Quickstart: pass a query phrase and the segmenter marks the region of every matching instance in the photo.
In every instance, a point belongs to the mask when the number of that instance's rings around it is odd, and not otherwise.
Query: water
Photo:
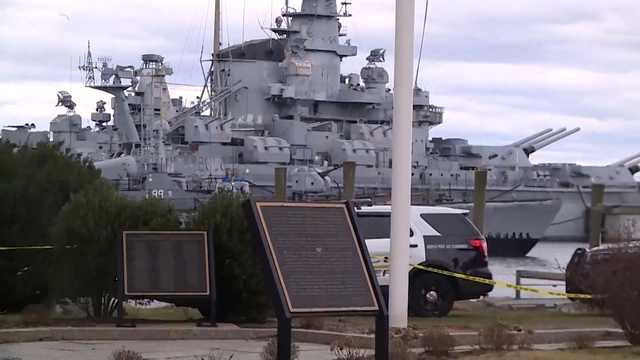
[[[527,257],[521,258],[490,258],[490,268],[495,279],[515,283],[515,274],[516,270],[526,270],[549,271],[563,272],[575,250],[580,247],[586,247],[587,243],[571,242],[539,242],[532,250]],[[496,287],[489,295],[493,297],[515,297],[515,291],[511,289]],[[531,279],[526,279],[524,283],[538,283],[559,284],[557,283]],[[541,297],[537,294],[528,294],[523,292],[521,297],[530,298]],[[564,291],[564,285],[545,288],[557,291]]]

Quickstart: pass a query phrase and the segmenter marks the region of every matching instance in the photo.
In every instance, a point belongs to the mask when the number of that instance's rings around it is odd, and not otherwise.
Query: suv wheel
[[[422,274],[416,276],[410,288],[410,298],[409,300],[410,308],[414,315],[424,317],[442,317],[447,316],[453,306],[455,292],[451,283],[444,277],[433,274]]]

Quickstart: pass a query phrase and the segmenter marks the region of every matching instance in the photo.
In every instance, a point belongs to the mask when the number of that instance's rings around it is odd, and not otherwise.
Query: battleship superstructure
[[[160,55],[143,54],[141,67],[86,64],[83,69],[100,69],[100,84],[88,81],[87,86],[110,94],[113,120],[101,100],[91,116],[95,128],[82,127],[82,120],[65,97],[67,112],[56,117],[51,123],[51,137],[66,153],[92,159],[105,177],[111,179],[125,195],[133,197],[162,197],[172,201],[180,208],[192,208],[197,201],[220,188],[249,191],[258,196],[273,196],[274,167],[287,167],[289,192],[298,198],[339,196],[342,185],[342,162],[356,162],[356,195],[377,202],[389,202],[391,181],[391,143],[394,121],[411,121],[413,125],[413,151],[412,195],[414,204],[444,204],[468,208],[473,193],[473,171],[478,168],[489,168],[487,228],[489,242],[494,254],[525,255],[542,236],[578,239],[586,235],[584,218],[589,206],[591,182],[601,182],[607,185],[606,203],[615,204],[640,203],[640,196],[631,172],[638,171],[639,155],[608,166],[590,167],[571,164],[531,164],[528,155],[580,130],[545,130],[506,146],[473,146],[463,139],[430,139],[430,129],[442,123],[444,109],[431,104],[428,92],[415,87],[413,119],[392,119],[393,94],[388,87],[389,76],[382,64],[385,60],[385,49],[372,49],[359,73],[341,74],[342,61],[357,54],[357,47],[344,38],[340,18],[349,15],[346,5],[339,11],[335,0],[304,0],[299,11],[287,6],[271,30],[274,37],[247,41],[215,52],[203,97],[196,106],[186,107],[181,98],[171,98],[166,80],[173,72]]]

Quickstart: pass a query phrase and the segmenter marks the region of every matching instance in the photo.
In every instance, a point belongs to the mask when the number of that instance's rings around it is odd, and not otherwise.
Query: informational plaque
[[[122,239],[124,292],[124,296],[208,296],[210,292],[210,275],[207,233],[191,231],[160,232],[155,231],[124,231]]]
[[[374,289],[375,285],[367,267],[368,263],[356,233],[346,203],[303,203],[257,202],[255,206],[257,211],[257,222],[261,228],[269,261],[275,268],[277,285],[284,295],[290,314],[303,313],[375,312],[379,309]]]

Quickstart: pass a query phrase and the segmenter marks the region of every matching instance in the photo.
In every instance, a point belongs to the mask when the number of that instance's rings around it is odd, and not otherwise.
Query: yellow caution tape
[[[428,266],[418,265],[413,265],[412,268],[431,272],[475,282],[517,290],[524,292],[534,293],[542,295],[571,298],[580,299],[592,299],[594,296],[587,294],[579,294],[554,291],[529,287],[515,284],[500,280],[495,280],[444,270]],[[373,266],[376,268],[387,268],[387,266]]]
[[[0,247],[0,251],[17,250],[35,250],[52,249],[55,247],[53,246],[22,246],[18,247]]]

